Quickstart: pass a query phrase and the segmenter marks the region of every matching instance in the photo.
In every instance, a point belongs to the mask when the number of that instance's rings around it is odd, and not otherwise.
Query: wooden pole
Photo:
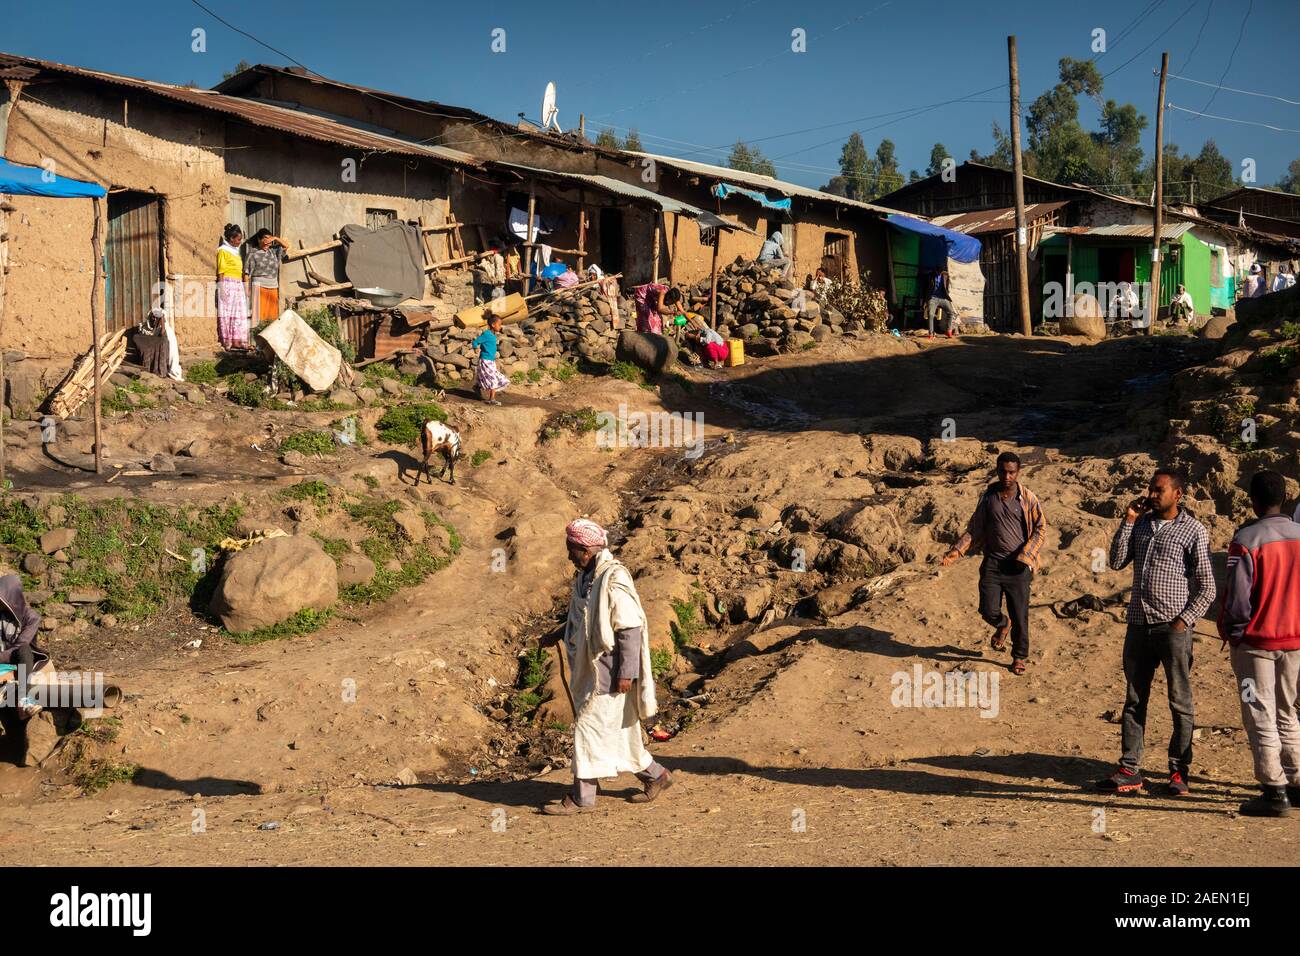
[[[1028,282],[1027,255],[1027,232],[1024,203],[1018,63],[1016,36],[1008,36],[1010,99],[1010,112],[1014,181],[1018,289],[1021,333],[1028,336],[1032,334]]]
[[[532,279],[533,245],[534,237],[535,199],[535,188],[530,185],[527,221],[525,240],[524,285],[524,291],[529,292]]]
[[[675,265],[677,257],[677,243],[678,227],[680,222],[681,216],[674,213],[670,251],[669,268],[669,276],[670,282],[675,281]]]
[[[585,272],[585,258],[587,227],[587,216],[585,204],[585,194],[580,190],[580,205],[579,218],[578,245],[580,252],[577,262],[578,266],[578,272],[580,276]]]
[[[5,490],[5,464],[4,427],[3,423],[5,402],[7,398],[4,368],[4,340],[3,336],[6,276],[8,269],[8,215],[10,206],[7,195],[0,194],[0,494]]]
[[[1147,318],[1143,332],[1149,336],[1159,311],[1161,268],[1161,239],[1163,224],[1163,119],[1165,107],[1166,82],[1168,63],[1168,52],[1162,54],[1159,85],[1156,126],[1155,182],[1153,201],[1153,226],[1151,278],[1151,289],[1148,297]]]
[[[659,248],[661,239],[661,234],[660,217],[656,216],[653,237],[653,249],[652,282],[657,283],[659,278],[660,252]]]
[[[93,352],[94,452],[96,474],[102,474],[102,421],[101,378],[102,370],[100,348],[101,326],[100,285],[102,276],[101,199],[94,197],[94,220],[92,238],[92,260],[93,271],[91,301]]]
[[[717,325],[717,287],[718,265],[721,231],[721,226],[716,226],[714,230],[711,270],[710,319],[710,327],[716,331]],[[717,207],[719,218],[721,211],[721,201],[720,197],[717,201]]]

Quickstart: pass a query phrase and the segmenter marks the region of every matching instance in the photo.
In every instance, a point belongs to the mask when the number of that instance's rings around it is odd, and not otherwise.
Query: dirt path
[[[663,388],[665,405],[680,409],[709,403],[712,438],[731,432],[683,475],[667,475],[652,500],[682,480],[699,508],[684,533],[712,546],[763,533],[732,530],[730,514],[742,500],[805,508],[820,519],[856,502],[877,501],[915,551],[863,602],[826,620],[796,616],[793,600],[803,582],[790,570],[776,574],[777,619],[742,632],[731,648],[693,654],[708,701],[671,742],[653,748],[678,781],[662,802],[646,807],[625,803],[633,778],[608,781],[597,812],[566,820],[540,816],[534,807],[562,794],[570,778],[561,767],[518,781],[480,780],[492,767],[461,773],[499,733],[485,704],[518,674],[512,650],[568,579],[557,531],[574,510],[613,517],[629,489],[631,470],[580,444],[532,452],[527,473],[510,466],[433,494],[467,539],[456,563],[360,622],[284,643],[184,653],[129,676],[126,757],[146,769],[137,780],[89,798],[25,770],[0,771],[0,804],[11,823],[45,832],[42,862],[55,863],[745,864],[1285,864],[1295,859],[1297,825],[1236,819],[1232,811],[1253,786],[1226,662],[1211,636],[1196,641],[1197,764],[1192,797],[1103,798],[1085,787],[1117,757],[1123,627],[1110,611],[1063,619],[1054,607],[1085,593],[1112,595],[1127,585],[1126,573],[1094,572],[1092,558],[1114,528],[1096,505],[1148,470],[1168,372],[1194,360],[1196,350],[1179,342],[1131,339],[1083,349],[1055,341],[989,337],[925,347],[879,339],[753,364],[740,376],[695,375],[681,391]],[[950,416],[960,436],[1018,446],[1033,464],[1026,481],[1044,498],[1051,532],[1033,597],[1031,672],[1014,679],[990,650],[975,608],[976,559],[940,571],[929,562],[986,481],[984,469],[919,475],[918,486],[891,491],[865,466],[864,435],[934,438]],[[992,682],[982,707],[899,706],[899,676],[964,673]],[[689,563],[671,521],[637,520],[624,554],[634,568]],[[1147,768],[1160,769],[1170,723],[1157,677],[1149,723]],[[589,384],[584,402],[648,401],[648,392]],[[701,556],[706,573],[745,575],[743,558]],[[514,550],[510,575],[491,573],[492,555],[504,539]],[[532,401],[506,413],[531,416],[517,431],[535,430],[548,405]],[[390,787],[405,767],[423,782]],[[682,695],[663,686],[663,704]],[[351,679],[356,703],[340,693]]]

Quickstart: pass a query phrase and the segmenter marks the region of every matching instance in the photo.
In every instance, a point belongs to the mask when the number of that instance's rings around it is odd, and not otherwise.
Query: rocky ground
[[[176,434],[229,443],[206,474],[121,478],[111,487],[139,497],[210,501],[239,494],[252,515],[320,533],[335,513],[290,516],[266,493],[318,478],[340,494],[381,494],[444,517],[463,542],[451,564],[382,602],[350,607],[313,633],[246,646],[215,632],[194,649],[173,617],[123,634],[95,624],[62,654],[98,661],[88,638],[105,636],[115,679],[129,695],[85,756],[139,768],[131,779],[86,796],[66,764],[0,769],[0,797],[8,820],[43,832],[42,862],[145,863],[851,863],[1230,864],[1291,862],[1297,845],[1294,821],[1238,820],[1233,810],[1254,785],[1228,666],[1209,618],[1197,627],[1197,753],[1191,797],[1104,798],[1086,789],[1118,756],[1125,573],[1097,564],[1123,509],[1159,461],[1181,462],[1195,480],[1189,505],[1208,526],[1218,561],[1243,517],[1241,484],[1264,463],[1296,476],[1297,386],[1288,328],[1233,328],[1222,343],[1177,336],[1133,337],[1087,345],[1061,338],[992,336],[922,342],[856,331],[733,370],[690,370],[649,389],[605,375],[518,385],[495,410],[450,391],[444,406],[490,457],[449,485],[409,487],[409,451],[375,442],[299,469],[249,450],[268,423],[337,416],[337,412],[241,412],[214,398],[175,416]],[[520,656],[551,626],[568,581],[561,527],[577,513],[612,525],[651,616],[667,742],[652,747],[678,780],[661,802],[645,808],[623,802],[635,781],[609,781],[595,814],[559,821],[533,812],[566,786],[565,705],[553,661]],[[994,452],[1010,447],[1026,461],[1024,481],[1041,496],[1050,528],[1032,606],[1030,671],[1013,678],[975,610],[977,558],[938,568],[988,479]],[[619,408],[704,414],[704,452],[598,446],[579,412]],[[1167,710],[1152,703],[1147,768],[1158,783],[1169,726]],[[913,681],[980,690],[966,706],[899,692]],[[90,484],[33,458],[18,473],[50,472],[83,495]],[[1254,443],[1242,441],[1240,418],[1255,420]]]

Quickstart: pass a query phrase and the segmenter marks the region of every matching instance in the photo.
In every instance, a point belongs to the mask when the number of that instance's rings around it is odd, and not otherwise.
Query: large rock
[[[615,354],[618,360],[632,363],[653,374],[659,374],[676,360],[677,347],[674,341],[664,336],[651,333],[641,333],[630,331],[624,331],[619,334]]]
[[[413,510],[398,511],[393,516],[393,520],[400,532],[414,544],[418,544],[424,541],[427,531],[427,525],[423,516],[420,512]]]
[[[326,609],[338,599],[338,575],[334,562],[323,550],[316,540],[305,535],[264,540],[228,557],[208,609],[229,631],[239,633],[267,628],[294,615],[305,608]]]
[[[76,529],[63,527],[50,530],[40,536],[40,548],[46,554],[52,554],[68,547],[72,544],[76,536]]]
[[[338,579],[339,588],[369,583],[374,577],[376,570],[374,562],[364,554],[353,552],[343,555],[339,560],[337,569]]]
[[[1229,327],[1235,323],[1235,310],[1229,310],[1224,314],[1216,314],[1211,316],[1198,332],[1199,337],[1204,339],[1217,340],[1223,338]]]
[[[1073,315],[1062,316],[1059,323],[1061,335],[1079,335],[1094,339],[1104,339],[1106,335],[1106,325],[1097,299],[1089,294],[1080,293],[1075,296],[1072,310]]]

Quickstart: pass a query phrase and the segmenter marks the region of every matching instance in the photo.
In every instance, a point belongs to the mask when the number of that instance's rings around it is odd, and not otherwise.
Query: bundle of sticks
[[[94,352],[92,348],[81,355],[68,373],[51,394],[47,406],[50,413],[63,420],[75,413],[94,393]],[[100,341],[101,368],[100,381],[101,389],[106,387],[109,378],[123,362],[126,352],[126,328],[104,334]]]

